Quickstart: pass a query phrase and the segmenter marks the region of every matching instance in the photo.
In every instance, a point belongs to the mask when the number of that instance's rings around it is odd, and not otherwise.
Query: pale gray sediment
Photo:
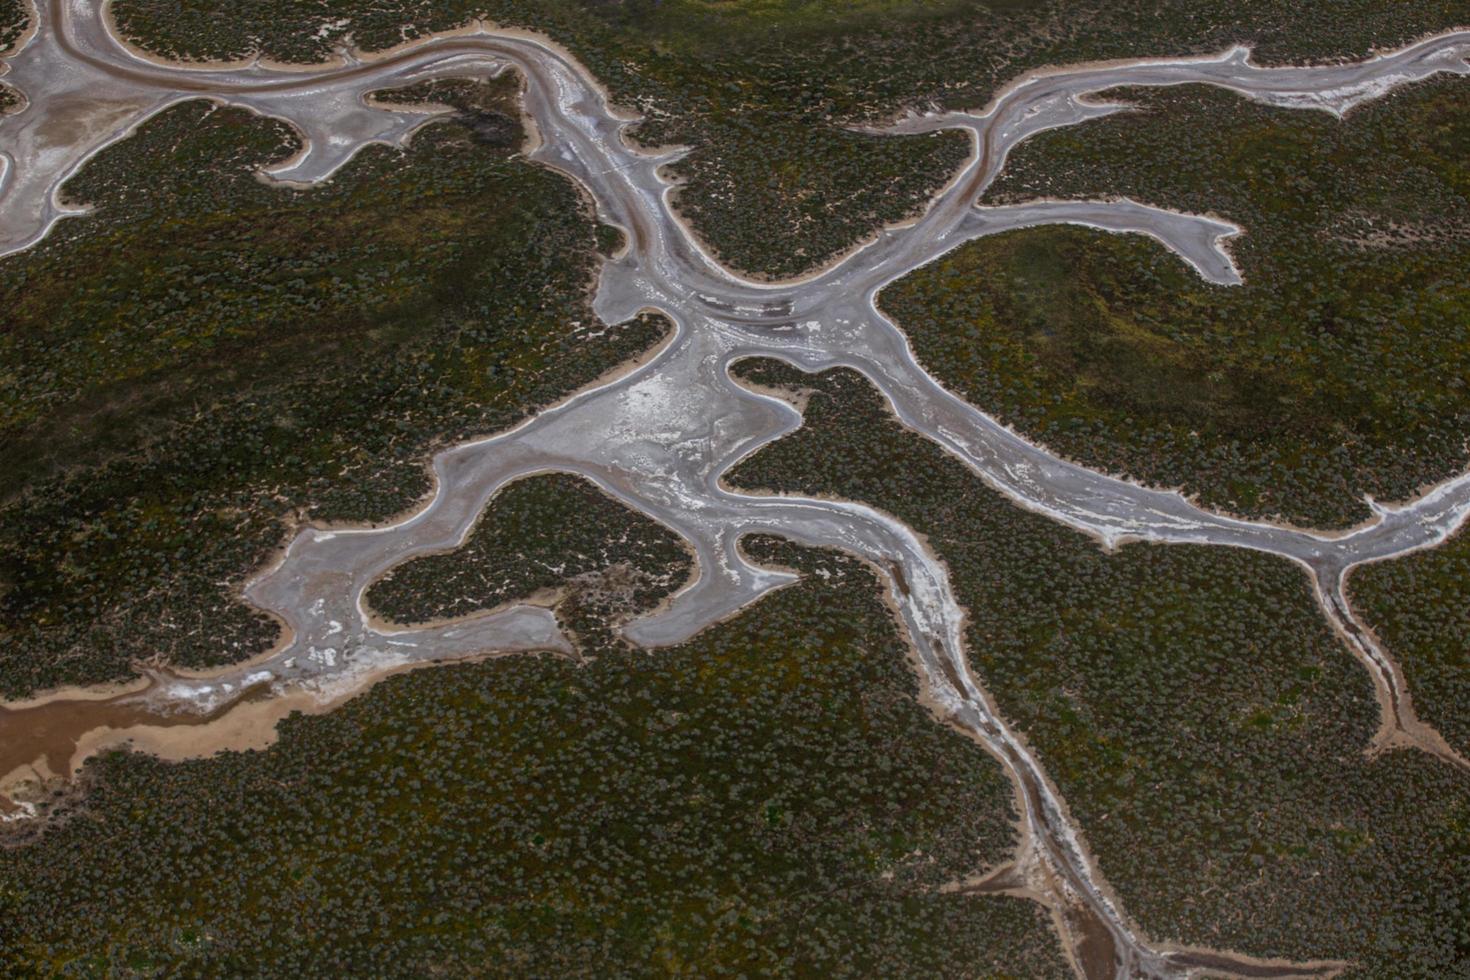
[[[627,232],[627,250],[603,265],[595,307],[609,324],[649,307],[667,313],[678,326],[674,341],[648,364],[540,414],[512,431],[449,449],[435,456],[436,491],[423,509],[390,527],[300,531],[276,564],[249,581],[244,594],[290,627],[289,644],[268,659],[201,678],[165,677],[134,697],[160,710],[215,710],[245,690],[339,690],[382,668],[488,650],[568,649],[549,610],[524,605],[429,628],[390,631],[375,627],[361,604],[365,588],[397,562],[457,545],[496,490],[520,476],[550,470],[578,473],[686,538],[698,556],[698,578],[659,611],[627,625],[626,636],[648,647],[677,643],[793,578],[746,562],[737,545],[743,534],[770,533],[858,554],[889,573],[890,589],[939,708],[986,745],[1014,776],[1026,828],[1018,865],[1057,911],[1073,962],[1087,975],[1172,976],[1202,971],[1276,977],[1333,973],[1341,963],[1288,964],[1208,951],[1168,951],[1148,945],[1110,895],[1046,772],[980,689],[964,657],[963,616],[941,562],[902,523],[860,503],[731,493],[719,477],[740,459],[801,423],[791,406],[733,383],[727,369],[739,357],[774,356],[809,370],[852,366],[879,387],[903,423],[965,461],[985,482],[1017,503],[1114,544],[1129,539],[1248,547],[1294,559],[1311,571],[1325,612],[1375,677],[1389,730],[1427,749],[1395,666],[1355,621],[1339,587],[1346,568],[1443,541],[1470,513],[1470,475],[1458,477],[1350,532],[1325,534],[1210,513],[1175,492],[1147,488],[1058,459],[946,391],[917,364],[903,334],[875,309],[880,288],[969,239],[1027,225],[1064,222],[1154,236],[1214,283],[1241,281],[1224,243],[1240,229],[1215,219],[1177,214],[1130,201],[1040,202],[981,209],[974,204],[1016,143],[1037,132],[1119,110],[1085,97],[1112,87],[1208,83],[1274,104],[1342,112],[1401,83],[1444,71],[1466,74],[1470,33],[1445,34],[1359,64],[1262,69],[1239,47],[1212,58],[1133,62],[1038,73],[1007,87],[986,112],[907,117],[886,131],[969,130],[976,150],[964,170],[914,223],[888,230],[822,273],[788,284],[755,284],[723,270],[675,218],[660,169],[680,152],[640,153],[621,138],[626,124],[583,68],[549,44],[520,34],[487,30],[429,39],[381,57],[312,71],[167,66],[139,57],[113,38],[101,7],[78,0],[48,0],[33,38],[9,58],[7,81],[30,99],[24,111],[0,119],[7,164],[0,175],[0,255],[29,247],[66,214],[57,190],[88,158],[170,104],[201,96],[289,121],[303,134],[303,153],[269,171],[271,178],[306,184],[327,178],[369,142],[401,143],[433,114],[369,101],[370,92],[430,78],[517,69],[525,78],[525,104],[540,139],[531,157],[586,186],[604,219]]]

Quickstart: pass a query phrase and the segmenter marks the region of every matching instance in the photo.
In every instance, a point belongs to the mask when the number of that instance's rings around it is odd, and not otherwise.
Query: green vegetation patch
[[[541,590],[558,590],[557,614],[576,636],[584,652],[602,650],[615,641],[611,629],[675,592],[689,577],[694,567],[687,548],[677,534],[613,499],[585,478],[563,474],[544,474],[518,480],[500,491],[481,515],[463,545],[455,551],[411,560],[393,569],[368,589],[365,600],[372,609],[398,623],[417,623],[463,616],[529,597]]]
[[[422,105],[448,107],[454,110],[456,122],[468,129],[475,139],[491,147],[504,147],[518,145],[523,137],[521,122],[520,79],[516,72],[506,71],[496,78],[464,79],[436,79],[395,89],[380,90],[370,96],[374,102],[389,105]]]
[[[29,22],[29,13],[23,0],[0,0],[0,53],[5,53],[20,37],[25,31]]]
[[[0,432],[7,448],[0,484],[0,693],[10,697],[62,683],[88,683],[128,676],[134,659],[200,666],[246,657],[273,642],[277,627],[235,600],[233,588],[278,545],[295,519],[381,520],[408,507],[429,488],[422,460],[435,446],[510,425],[656,343],[668,330],[663,319],[645,317],[604,333],[588,302],[597,259],[595,225],[568,180],[513,158],[521,138],[517,118],[482,106],[477,120],[430,125],[405,152],[372,146],[327,184],[304,192],[265,185],[252,171],[297,149],[289,129],[246,113],[194,101],[171,109],[95,159],[63,188],[66,198],[95,205],[94,215],[60,223],[46,243],[0,263],[0,307],[7,311],[0,341]]]
[[[955,391],[1056,451],[1090,465],[1198,494],[1206,505],[1320,526],[1352,524],[1369,516],[1362,496],[1398,500],[1465,467],[1470,426],[1470,165],[1470,103],[1464,78],[1450,78],[1416,86],[1337,120],[1325,114],[1273,109],[1204,87],[1107,93],[1136,103],[1144,110],[1044,134],[1019,147],[990,195],[995,200],[1120,195],[1189,212],[1222,214],[1247,230],[1230,245],[1247,282],[1241,287],[1209,286],[1154,241],[1068,228],[1025,230],[971,243],[886,290],[881,301],[910,337],[921,361]]]
[[[1467,0],[1385,3],[1374,0],[1335,0],[1330,9],[1283,0],[990,0],[861,0],[778,0],[574,2],[563,0],[284,0],[266,5],[204,0],[182,6],[173,0],[117,0],[114,10],[123,32],[167,56],[240,57],[258,50],[292,61],[318,61],[347,40],[372,50],[464,24],[474,16],[544,31],[573,50],[622,102],[648,114],[637,136],[649,144],[680,143],[697,148],[675,171],[689,181],[678,201],[722,258],[736,267],[769,276],[792,275],[843,250],[881,225],[913,213],[950,174],[969,147],[958,133],[883,141],[845,131],[849,124],[888,118],[908,108],[984,106],[997,86],[1033,67],[1094,59],[1213,52],[1239,41],[1258,43],[1260,56],[1270,60],[1355,56],[1470,20]]]
[[[1435,549],[1412,553],[1396,560],[1362,565],[1350,572],[1349,589],[1356,608],[1404,671],[1418,716],[1435,727],[1458,752],[1470,756],[1470,534],[1463,530]]]
[[[273,749],[175,765],[119,751],[90,762],[84,812],[28,846],[0,851],[0,960],[14,972],[273,974],[752,975],[1041,977],[1068,975],[1043,909],[1024,900],[939,893],[939,886],[1009,859],[1017,838],[1011,789],[997,762],[916,704],[917,682],[873,573],[852,559],[761,539],[747,543],[752,557],[814,573],[682,646],[662,651],[613,653],[581,667],[546,655],[424,670],[393,678],[327,716],[288,718]]]
[[[1441,977],[1463,970],[1470,958],[1470,783],[1452,767],[1421,753],[1395,752],[1369,761],[1363,754],[1378,722],[1370,680],[1319,615],[1302,572],[1284,560],[1245,550],[1135,544],[1107,554],[1092,539],[1009,504],[956,459],[901,426],[862,376],[842,369],[811,377],[773,360],[739,364],[737,374],[760,384],[810,389],[803,428],[761,450],[731,472],[737,486],[858,499],[892,512],[924,536],[948,565],[958,600],[968,612],[966,640],[977,673],[1054,778],[1125,909],[1155,938],[1297,958],[1338,957],[1361,964],[1355,976]]]

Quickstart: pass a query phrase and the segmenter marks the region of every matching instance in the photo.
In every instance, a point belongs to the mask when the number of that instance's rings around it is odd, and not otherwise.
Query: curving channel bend
[[[901,134],[960,128],[974,141],[971,160],[917,221],[888,229],[826,269],[788,284],[749,282],[718,265],[674,213],[663,168],[684,151],[643,152],[622,138],[628,123],[582,66],[544,38],[480,25],[373,56],[343,53],[338,64],[308,70],[166,65],[140,55],[115,38],[104,5],[83,0],[45,0],[31,36],[0,65],[27,105],[0,120],[0,256],[32,246],[68,214],[57,190],[86,160],[171,104],[201,96],[289,121],[304,135],[304,151],[266,172],[271,180],[307,185],[327,178],[369,142],[400,144],[440,110],[377,105],[369,93],[426,79],[518,70],[537,136],[531,159],[569,175],[593,196],[602,220],[626,230],[627,248],[603,266],[594,308],[610,324],[651,308],[673,319],[675,335],[650,362],[549,409],[513,430],[443,451],[432,461],[437,488],[422,509],[392,526],[369,529],[303,528],[276,563],[246,584],[245,596],[286,623],[290,640],[267,658],[200,677],[158,674],[144,690],[116,699],[145,716],[216,714],[246,696],[337,695],[392,667],[496,651],[569,648],[550,611],[524,604],[434,627],[394,631],[373,623],[361,600],[367,586],[398,562],[460,544],[491,497],[509,481],[541,470],[575,472],[684,537],[698,556],[698,578],[660,610],[627,626],[626,636],[645,647],[678,643],[793,578],[749,563],[738,549],[742,535],[764,532],[856,553],[885,573],[937,709],[993,752],[1015,779],[1024,839],[1007,881],[1050,906],[1075,967],[1086,977],[1221,975],[1285,977],[1334,974],[1341,962],[1293,963],[1151,944],[1136,930],[1100,876],[1058,792],[1021,738],[1005,723],[966,665],[960,609],[942,564],[904,524],[867,506],[849,502],[733,493],[720,480],[739,459],[801,424],[794,407],[734,384],[727,368],[743,356],[777,357],[810,371],[847,365],[881,389],[901,421],[964,461],[986,483],[1018,504],[1114,544],[1129,540],[1244,546],[1291,558],[1308,569],[1324,612],[1374,677],[1384,714],[1374,748],[1410,744],[1470,769],[1434,731],[1416,720],[1399,670],[1352,613],[1340,586],[1349,567],[1439,543],[1470,514],[1470,473],[1400,506],[1374,505],[1374,520],[1346,533],[1328,534],[1212,514],[1179,495],[1100,474],[1048,454],[945,390],[917,364],[903,334],[876,309],[873,298],[885,285],[969,239],[1018,227],[1063,222],[1152,235],[1216,284],[1241,282],[1224,243],[1241,229],[1220,221],[1153,208],[1131,201],[1037,202],[995,209],[973,204],[1017,143],[1047,128],[1069,125],[1124,109],[1086,97],[1114,86],[1214,84],[1270,104],[1342,113],[1401,84],[1442,72],[1469,74],[1470,32],[1447,33],[1355,65],[1257,68],[1245,47],[1202,58],[1124,62],[1032,73],[1005,88],[984,112],[908,116],[881,131]]]

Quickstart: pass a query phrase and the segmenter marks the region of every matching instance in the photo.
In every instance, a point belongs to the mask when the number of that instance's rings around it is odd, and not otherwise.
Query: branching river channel
[[[1469,74],[1470,32],[1447,33],[1357,64],[1258,68],[1243,47],[1209,57],[1134,61],[1034,72],[1003,89],[985,111],[908,116],[884,130],[894,134],[963,129],[974,145],[970,161],[917,220],[888,230],[820,272],[790,283],[752,283],[721,267],[674,214],[664,168],[684,151],[644,152],[622,137],[628,122],[582,65],[543,38],[484,25],[312,69],[162,64],[131,50],[114,35],[104,6],[89,0],[44,0],[31,33],[5,61],[4,80],[27,100],[21,110],[0,118],[0,255],[28,248],[68,213],[57,191],[89,158],[171,104],[202,97],[290,122],[303,136],[304,151],[270,169],[267,178],[304,186],[327,178],[367,143],[401,143],[442,109],[375,104],[369,93],[428,79],[519,72],[535,137],[530,159],[568,175],[590,194],[602,220],[625,231],[625,250],[602,265],[594,309],[610,325],[650,308],[671,318],[677,331],[655,356],[503,433],[445,450],[434,458],[435,492],[418,511],[389,527],[301,529],[278,560],[245,585],[245,598],[284,621],[288,640],[268,657],[201,677],[161,672],[119,696],[64,692],[0,713],[0,773],[42,761],[56,731],[70,730],[58,767],[78,762],[80,731],[106,730],[114,742],[150,726],[213,723],[265,701],[339,698],[392,668],[486,653],[569,647],[550,610],[526,604],[418,630],[377,625],[363,605],[364,589],[399,562],[457,547],[489,500],[509,482],[539,471],[574,472],[684,537],[698,557],[698,578],[657,612],[628,624],[625,635],[644,647],[678,643],[793,579],[744,560],[742,536],[764,532],[857,554],[885,574],[935,709],[994,753],[1014,780],[1024,833],[1015,863],[987,877],[985,888],[1029,895],[1050,907],[1076,970],[1087,977],[1226,975],[1273,977],[1332,975],[1342,962],[1293,963],[1150,943],[1103,881],[1057,790],[1027,745],[1004,721],[966,663],[962,618],[943,564],[902,522],[857,502],[732,493],[720,478],[737,461],[802,424],[796,408],[733,382],[730,364],[751,356],[778,358],[809,371],[846,365],[872,380],[905,426],[940,445],[1014,503],[1096,536],[1106,548],[1128,540],[1247,547],[1291,558],[1309,571],[1322,610],[1376,683],[1383,719],[1371,750],[1410,747],[1470,770],[1434,730],[1416,720],[1400,670],[1353,613],[1341,586],[1349,567],[1438,544],[1470,513],[1470,473],[1398,506],[1374,505],[1373,520],[1348,532],[1322,533],[1211,513],[1175,492],[1147,488],[1058,459],[944,389],[917,364],[903,334],[874,307],[881,288],[970,239],[1024,226],[1069,223],[1153,236],[1214,284],[1241,282],[1225,245],[1240,229],[1218,220],[1155,209],[1128,200],[1032,203],[993,209],[974,205],[1013,147],[1035,133],[1122,110],[1087,96],[1117,86],[1216,85],[1268,104],[1337,113],[1436,72]]]

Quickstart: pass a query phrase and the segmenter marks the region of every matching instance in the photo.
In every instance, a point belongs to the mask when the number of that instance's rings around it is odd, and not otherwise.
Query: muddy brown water
[[[83,747],[100,733],[116,733],[109,741],[117,745],[127,740],[127,732],[155,732],[213,725],[242,705],[270,700],[269,686],[263,683],[243,692],[240,697],[205,713],[189,712],[149,699],[148,694],[160,682],[154,681],[141,691],[129,690],[104,698],[58,698],[23,707],[0,706],[0,808],[14,811],[17,801],[8,795],[27,780],[44,781],[54,776],[69,777],[79,769]]]

